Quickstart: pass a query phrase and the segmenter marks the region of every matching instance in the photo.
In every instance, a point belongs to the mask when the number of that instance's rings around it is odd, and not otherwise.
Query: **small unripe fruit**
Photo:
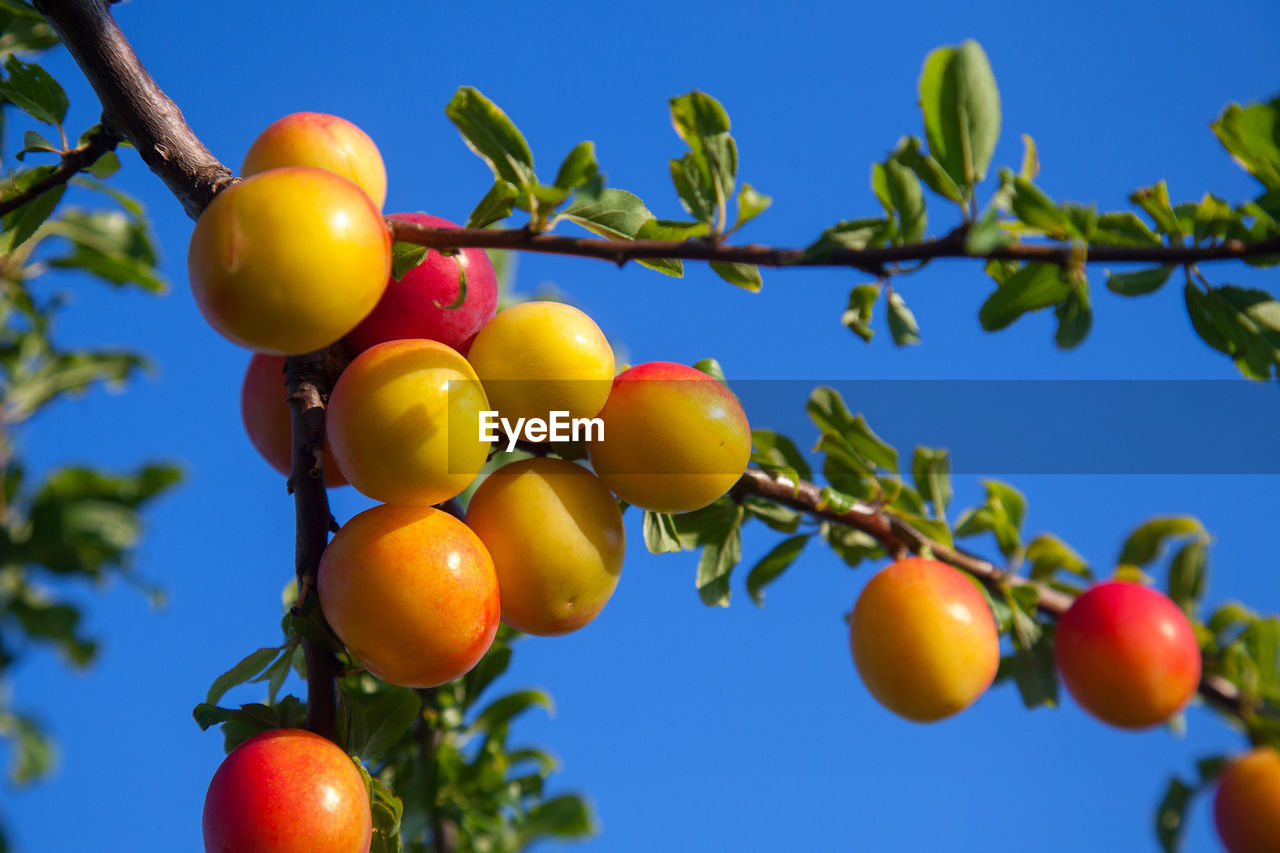
[[[625,550],[625,536],[621,511],[616,500],[591,472],[569,461],[534,458],[509,463],[488,476],[474,493],[468,506],[466,522],[485,544],[495,563],[504,621],[512,627],[529,634],[551,636],[573,632],[595,619],[612,595],[619,579]]]
[[[192,233],[188,257],[189,279],[197,305],[212,327],[234,343],[256,351],[280,355],[303,354],[330,345],[347,333],[373,309],[386,285],[390,268],[390,237],[382,218],[365,193],[352,182],[324,170],[295,167],[266,171],[223,190],[203,212]]]
[[[1161,592],[1130,582],[1110,581],[1096,585],[1081,595],[1058,621],[1055,643],[1056,662],[1064,684],[1079,705],[1098,719],[1121,728],[1140,729],[1162,723],[1181,710],[1196,692],[1201,673],[1201,653],[1193,630],[1182,610]]]
[[[442,343],[425,340],[397,340],[378,345],[362,353],[344,370],[331,393],[326,422],[327,438],[339,467],[354,489],[377,500],[409,506],[432,506],[456,496],[472,483],[487,459],[489,443],[479,439],[479,413],[489,408],[483,389],[466,359]]]
[[[1231,762],[1219,778],[1214,807],[1215,821],[1220,838],[1228,853],[1275,853],[1280,850],[1280,753],[1271,747],[1261,746]]]
[[[321,607],[329,623],[356,659],[378,678],[397,685],[419,688],[436,686],[467,673],[488,649],[497,631],[500,609],[499,591],[492,561],[482,542],[468,527],[449,514],[433,508],[380,505],[356,515],[344,525],[325,548],[318,571],[317,586]]]
[[[931,722],[950,716],[971,705],[993,682],[1000,659],[997,627],[983,596],[963,573],[939,561],[912,557],[895,562],[875,575],[861,592],[850,619],[850,643],[855,665],[866,687],[882,705],[901,716],[917,722]]]
[[[371,844],[371,812],[364,782],[352,759],[330,740],[300,729],[276,729],[257,735],[237,746],[223,761],[209,785],[203,811],[203,836],[205,853],[367,853]]]
[[[284,374],[285,357],[255,353],[249,361],[241,389],[241,407],[242,419],[248,438],[260,455],[278,472],[286,477],[291,475],[292,462],[291,414]],[[346,485],[346,481],[328,450],[327,443],[323,470],[326,488]]]
[[[479,332],[467,356],[484,385],[491,403],[501,416],[514,422],[516,418],[547,418],[550,411],[566,411],[570,418],[593,417],[599,412],[609,394],[615,366],[613,352],[603,333],[590,317],[573,306],[552,302],[525,302],[503,310]]]
[[[724,385],[694,368],[668,362],[651,362],[633,367],[616,376],[608,400],[599,415],[604,425],[604,439],[588,443],[591,464],[605,485],[621,499],[644,509],[665,512],[686,512],[706,506],[727,492],[739,479],[749,460],[751,445],[750,426],[739,402]]]
[[[272,169],[291,166],[303,166],[323,169],[345,177],[361,187],[379,210],[385,201],[387,180],[384,162],[376,145],[366,133],[353,123],[334,115],[312,112],[299,112],[282,117],[267,127],[258,137],[247,152],[241,172],[242,176],[247,177]]]
[[[422,338],[439,341],[466,355],[475,336],[495,315],[497,304],[497,277],[486,253],[482,249],[467,248],[451,257],[430,249],[422,263],[406,273],[400,281],[390,280],[376,308],[345,338],[353,353],[358,353],[376,344],[395,339]],[[397,219],[442,228],[458,228],[452,222],[436,217],[419,213],[392,214]],[[452,307],[457,300],[462,272],[466,279],[465,297],[460,305]]]

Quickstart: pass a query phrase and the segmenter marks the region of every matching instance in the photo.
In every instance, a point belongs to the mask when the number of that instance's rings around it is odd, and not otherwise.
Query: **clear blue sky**
[[[987,48],[1002,91],[1005,124],[996,162],[1017,164],[1024,131],[1037,139],[1048,192],[1114,209],[1132,189],[1165,177],[1178,201],[1212,190],[1236,202],[1256,188],[1228,159],[1206,126],[1225,104],[1275,94],[1280,10],[1271,0],[1205,6],[1188,2],[793,4],[752,2],[476,4],[229,2],[119,4],[113,9],[144,61],[212,150],[234,169],[257,132],[280,115],[302,109],[335,112],[360,124],[381,145],[391,179],[386,211],[421,210],[461,221],[491,183],[485,166],[467,151],[441,110],[457,85],[474,85],[503,106],[526,134],[545,173],[580,139],[592,138],[611,185],[636,191],[659,216],[679,214],[665,162],[682,150],[668,123],[666,98],[698,87],[722,99],[734,121],[743,177],[776,201],[743,239],[801,245],[836,220],[875,213],[868,169],[905,133],[921,134],[915,84],[927,51],[972,36]],[[600,620],[573,637],[522,643],[505,686],[543,685],[557,698],[555,718],[531,718],[516,734],[552,748],[564,762],[554,786],[588,792],[604,831],[585,851],[730,850],[1005,851],[1156,850],[1150,816],[1171,772],[1190,773],[1196,757],[1240,744],[1210,713],[1193,708],[1184,740],[1162,730],[1134,735],[1103,728],[1075,708],[1025,713],[1011,687],[994,689],[966,714],[929,728],[902,722],[874,704],[853,672],[843,619],[871,570],[850,571],[814,546],[755,609],[737,581],[729,610],[707,610],[694,592],[694,555],[648,556],[634,515],[622,584]],[[63,278],[75,301],[60,329],[65,341],[135,347],[152,354],[160,372],[119,395],[100,393],[58,407],[26,428],[21,441],[37,469],[86,458],[125,469],[146,458],[184,459],[187,484],[151,514],[140,569],[172,594],[161,613],[123,584],[84,598],[106,649],[88,675],[67,674],[50,656],[36,655],[18,672],[16,702],[38,708],[64,749],[59,774],[45,786],[1,795],[21,849],[32,851],[198,851],[204,788],[222,756],[220,735],[199,732],[189,715],[213,678],[250,649],[277,642],[281,588],[292,573],[292,507],[280,479],[254,454],[239,425],[238,390],[247,357],[203,325],[186,287],[185,253],[192,222],[130,152],[118,184],[143,199],[155,219],[173,292],[159,300]],[[854,274],[834,270],[766,274],[764,292],[749,296],[696,267],[681,281],[592,261],[529,256],[519,262],[521,288],[554,282],[639,361],[719,358],[731,379],[792,379],[797,389],[836,379],[1234,379],[1235,368],[1193,336],[1176,283],[1141,301],[1111,296],[1094,270],[1095,331],[1077,352],[1055,350],[1051,315],[1035,315],[996,335],[981,332],[975,314],[991,284],[974,264],[944,263],[901,283],[925,341],[909,351],[892,348],[885,328],[868,348],[838,323]],[[1152,513],[1196,513],[1214,534],[1212,602],[1239,597],[1269,612],[1280,608],[1272,534],[1277,476],[1131,475],[1118,456],[1116,474],[1002,473],[1029,496],[1028,531],[1054,530],[1106,574],[1128,529]],[[1020,411],[1018,399],[1001,399],[989,413],[916,405],[920,423],[880,429],[889,442],[966,445]],[[1090,440],[1138,446],[1108,403],[1081,398],[1076,416]],[[64,55],[48,62],[72,94],[72,127],[91,124],[98,104]],[[1203,428],[1195,454],[1238,441],[1195,402],[1168,416]],[[1257,422],[1274,409],[1275,387],[1257,386],[1242,398],[1236,420]],[[1188,850],[1217,850],[1205,803],[1192,812]],[[801,444],[814,437],[795,410],[749,412],[756,427],[795,423]],[[1274,273],[1215,267],[1217,280],[1275,288]],[[348,489],[333,496],[339,520],[368,505]],[[959,480],[957,507],[980,500],[977,475]],[[757,532],[745,544],[748,566],[774,542]],[[934,233],[954,222],[937,202]],[[960,471],[985,473],[959,457]]]

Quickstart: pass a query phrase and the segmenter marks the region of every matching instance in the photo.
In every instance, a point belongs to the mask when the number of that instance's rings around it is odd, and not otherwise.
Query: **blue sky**
[[[502,106],[525,133],[545,173],[580,139],[593,139],[610,184],[637,192],[660,217],[680,214],[665,162],[682,151],[668,121],[666,98],[700,87],[726,104],[741,151],[741,177],[776,200],[742,239],[801,246],[835,221],[876,212],[868,171],[906,133],[921,135],[915,83],[928,50],[974,37],[986,47],[1001,87],[1005,122],[996,163],[1017,164],[1024,132],[1037,140],[1047,192],[1114,210],[1133,189],[1165,177],[1177,201],[1212,191],[1236,202],[1257,192],[1207,129],[1224,105],[1274,95],[1280,8],[1265,0],[1215,6],[1178,2],[836,4],[732,2],[621,4],[156,3],[133,2],[112,7],[139,54],[213,152],[235,169],[255,135],[278,116],[301,109],[333,112],[360,124],[381,146],[391,179],[386,211],[421,210],[461,221],[491,184],[485,165],[467,151],[442,111],[457,85],[474,85]],[[932,727],[902,722],[877,706],[855,677],[843,620],[871,569],[851,571],[813,545],[756,609],[737,582],[729,610],[703,608],[693,587],[695,556],[646,554],[636,516],[628,516],[629,552],[618,593],[598,621],[575,636],[522,643],[505,686],[543,685],[558,701],[554,718],[532,717],[516,734],[549,747],[564,761],[555,786],[586,791],[596,807],[603,833],[581,850],[832,849],[879,851],[1156,850],[1150,817],[1170,773],[1191,774],[1197,756],[1238,748],[1240,740],[1203,709],[1190,710],[1188,735],[1119,733],[1093,722],[1075,707],[1026,713],[1011,688],[995,688],[969,712]],[[152,513],[139,568],[171,593],[160,613],[124,584],[83,598],[106,645],[97,667],[79,676],[38,654],[18,671],[15,701],[39,709],[64,749],[58,776],[31,791],[1,793],[18,845],[26,851],[196,851],[204,788],[222,756],[220,736],[199,732],[189,715],[213,678],[251,649],[277,642],[281,588],[292,573],[292,507],[276,474],[255,455],[240,427],[237,394],[247,356],[203,325],[186,286],[185,251],[192,224],[158,181],[127,151],[117,184],[143,199],[154,218],[173,292],[161,300],[60,278],[74,301],[59,329],[67,343],[137,347],[153,356],[159,372],[120,395],[96,393],[43,414],[20,437],[37,470],[84,458],[124,469],[150,458],[184,460],[187,484]],[[1094,333],[1074,352],[1054,349],[1052,315],[1034,315],[995,335],[981,332],[976,310],[992,285],[975,263],[942,262],[900,284],[922,330],[922,346],[895,350],[884,325],[868,347],[838,324],[856,274],[845,271],[766,272],[763,293],[744,294],[693,264],[684,280],[587,260],[521,257],[516,282],[526,291],[552,282],[627,348],[631,361],[720,359],[731,380],[791,380],[799,390],[792,411],[748,411],[756,427],[789,424],[801,445],[815,436],[798,415],[807,386],[837,380],[1082,379],[1235,380],[1235,368],[1194,337],[1176,284],[1138,301],[1111,296],[1093,269]],[[1280,609],[1270,531],[1277,475],[1137,475],[1117,464],[1118,474],[1002,473],[1029,496],[1028,532],[1052,529],[1106,574],[1128,530],[1153,513],[1195,513],[1215,536],[1211,603],[1238,597],[1265,611]],[[969,447],[1025,404],[1009,395],[987,408],[915,406],[920,423],[881,435],[905,450],[913,440]],[[1235,442],[1187,383],[1188,406],[1169,411],[1200,456]],[[1138,440],[1104,397],[1071,414],[1091,440],[1138,447]],[[99,107],[62,54],[47,62],[72,95],[71,127],[92,124]],[[1257,422],[1275,409],[1275,387],[1254,386],[1238,398],[1237,421]],[[980,501],[982,471],[958,458],[957,507]],[[1192,812],[1188,851],[1217,850],[1204,802]],[[1274,288],[1274,273],[1215,266],[1212,279]],[[339,520],[369,505],[348,488],[332,495]],[[747,567],[774,543],[758,531],[745,542]],[[931,233],[952,227],[951,212],[931,198]]]

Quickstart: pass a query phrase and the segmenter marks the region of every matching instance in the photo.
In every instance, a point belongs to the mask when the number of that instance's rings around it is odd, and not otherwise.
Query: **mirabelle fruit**
[[[376,308],[345,338],[353,352],[358,353],[378,343],[402,338],[424,338],[440,341],[465,355],[478,332],[494,317],[497,304],[497,277],[486,253],[480,249],[463,249],[456,255],[447,257],[434,250],[429,251],[421,264],[406,273],[400,281],[390,280]],[[458,228],[449,221],[422,213],[393,214],[396,219],[443,228]],[[453,307],[459,293],[460,273],[465,273],[466,283],[465,297],[460,305]]]
[[[426,688],[441,684],[467,673],[488,649],[496,633],[500,614],[498,585],[491,557],[482,542],[467,526],[448,513],[433,508],[378,505],[355,516],[331,540],[321,558],[317,582],[321,606],[329,623],[356,659],[378,678],[401,686]]]
[[[500,592],[503,622],[530,635],[553,636],[572,632],[592,621],[604,607],[618,583],[625,550],[625,536],[621,511],[615,499],[591,472],[568,461],[536,458],[509,463],[488,476],[475,492],[467,508],[466,522],[484,543],[493,558]]]
[[[891,564],[873,577],[860,594],[850,618],[850,644],[855,665],[866,687],[881,704],[900,716],[919,722],[933,722],[952,715],[971,705],[993,682],[1000,659],[997,627],[982,594],[962,572],[936,560],[910,557]]]
[[[312,112],[299,112],[282,117],[267,127],[252,144],[246,155],[241,174],[246,177],[280,167],[299,166],[319,168],[341,175],[361,187],[380,211],[385,200],[387,180],[384,162],[376,145],[366,133],[353,123],[334,115]]]
[[[203,836],[205,853],[367,853],[371,844],[371,810],[363,779],[350,757],[332,741],[301,729],[275,729],[252,737],[235,748],[222,762],[209,785],[203,809]]]
[[[290,476],[292,461],[291,415],[284,373],[285,357],[255,353],[249,361],[241,389],[241,407],[242,419],[249,440],[264,459],[278,472],[286,477]],[[346,481],[336,463],[327,452],[327,442],[324,466],[325,487],[346,486]]]
[[[547,418],[550,411],[566,411],[570,418],[593,417],[599,412],[609,394],[614,372],[614,354],[604,335],[591,318],[577,308],[556,302],[525,302],[503,310],[478,333],[467,355],[499,415],[514,422],[515,418]]]
[[[1280,752],[1271,747],[1261,746],[1233,761],[1220,776],[1214,805],[1215,821],[1222,842],[1228,853],[1276,853],[1280,848]]]
[[[431,506],[458,495],[473,481],[487,459],[489,443],[479,439],[479,413],[489,408],[484,391],[466,359],[440,342],[424,340],[396,340],[374,346],[352,361],[338,379],[330,397],[326,423],[327,437],[338,466],[351,485],[363,494],[384,502],[414,506]]]
[[[386,285],[390,268],[390,236],[380,215],[362,189],[346,179],[321,169],[294,167],[266,171],[224,189],[203,212],[194,229],[189,247],[188,269],[193,295],[204,317],[220,334],[237,344],[261,352],[285,355],[306,353],[332,344],[348,332],[373,309]]]
[[[751,445],[750,428],[740,403],[724,385],[694,368],[668,362],[652,362],[632,367],[615,377],[610,395],[599,415],[604,425],[603,440],[587,443],[591,465],[606,486],[622,499],[641,508],[664,512],[685,512],[713,503],[738,481],[749,460]]]
[[[1078,704],[1098,719],[1121,728],[1138,729],[1162,723],[1182,709],[1195,693],[1201,676],[1201,654],[1193,629],[1180,608],[1159,591],[1131,582],[1109,581],[1095,585],[1079,597],[1058,621],[1055,643],[1056,663],[1065,685]]]

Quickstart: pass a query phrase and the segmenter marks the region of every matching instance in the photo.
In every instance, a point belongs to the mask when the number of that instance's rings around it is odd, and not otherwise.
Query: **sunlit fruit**
[[[337,532],[322,555],[317,584],[321,606],[329,623],[356,659],[374,675],[396,685],[428,688],[455,679],[470,670],[488,649],[496,633],[500,612],[498,585],[492,560],[483,543],[466,525],[449,514],[435,508],[378,505],[355,516]]]
[[[593,417],[599,412],[609,394],[614,372],[614,352],[602,332],[592,319],[579,309],[562,303],[537,301],[517,304],[502,311],[479,332],[467,356],[484,385],[490,401],[501,417],[514,421],[518,418],[546,418],[551,411],[565,411],[570,418]]]
[[[592,473],[569,461],[534,458],[509,463],[488,476],[473,495],[467,509],[466,522],[485,544],[494,561],[501,598],[502,620],[524,633],[546,636],[567,634],[594,620],[609,600],[618,582],[625,550],[625,538],[622,515],[617,501]]]
[[[396,340],[372,347],[353,360],[340,376],[330,396],[326,425],[328,442],[342,474],[361,493],[384,502],[427,507],[456,496],[472,483],[487,459],[489,442],[479,440],[479,413],[489,408],[483,389],[465,358],[440,342],[421,340]]]
[[[1201,654],[1193,629],[1181,609],[1162,593],[1136,583],[1111,581],[1097,584],[1079,597],[1059,620],[1055,640],[1055,659],[1064,684],[1078,704],[1098,719],[1122,728],[1139,729],[1162,723],[1181,710],[1195,693],[1201,676]]]
[[[371,809],[363,779],[350,757],[331,741],[301,729],[275,729],[252,737],[235,748],[222,762],[209,785],[203,809],[203,837],[205,853],[367,853],[371,844]]]
[[[353,123],[334,115],[312,112],[299,112],[285,116],[269,125],[252,144],[246,155],[241,174],[246,177],[280,167],[299,166],[319,168],[341,175],[361,187],[380,210],[385,200],[387,180],[384,162],[376,145],[366,133]]]
[[[893,563],[875,575],[861,592],[850,618],[850,644],[855,665],[867,689],[882,705],[900,716],[919,722],[932,722],[952,715],[971,705],[993,682],[1000,660],[997,628],[985,598],[966,575],[940,561],[911,557]]]
[[[650,362],[633,367],[616,376],[606,403],[599,416],[603,422],[603,440],[587,443],[591,464],[606,486],[622,499],[641,508],[665,512],[685,512],[706,506],[727,492],[739,479],[749,460],[751,445],[750,428],[740,403],[725,386],[697,369],[669,362]]]
[[[241,390],[241,408],[242,420],[249,440],[262,457],[278,472],[286,477],[290,476],[292,461],[291,415],[284,373],[285,357],[255,353],[248,363]],[[346,485],[346,481],[330,454],[326,452],[323,466],[325,485],[331,487]]]
[[[1271,747],[1259,746],[1249,753],[1232,761],[1220,776],[1214,806],[1215,821],[1219,836],[1228,853],[1276,853],[1280,848],[1280,752]]]
[[[381,216],[363,191],[347,179],[321,169],[295,167],[269,170],[224,189],[203,212],[192,234],[188,257],[189,279],[197,305],[212,327],[232,342],[260,352],[285,355],[311,352],[338,341],[373,309],[385,288],[390,268],[390,237]]]
[[[358,353],[376,344],[395,339],[422,338],[440,341],[465,355],[478,332],[494,317],[497,304],[497,277],[486,253],[480,249],[463,249],[455,255],[446,256],[435,250],[429,250],[422,263],[407,272],[399,282],[391,279],[376,308],[345,338],[352,351]],[[447,220],[421,213],[392,214],[395,219],[443,228],[458,227]],[[456,305],[463,276],[465,279],[465,294],[460,304]]]

